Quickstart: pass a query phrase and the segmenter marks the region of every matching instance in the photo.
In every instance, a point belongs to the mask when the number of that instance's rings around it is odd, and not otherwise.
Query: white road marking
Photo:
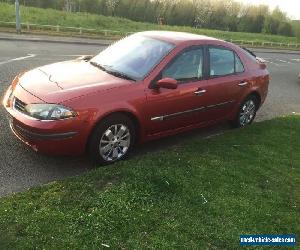
[[[16,58],[0,62],[0,65],[6,64],[11,62],[23,60],[30,58],[32,58],[36,56],[35,54],[28,54],[27,56]]]
[[[277,61],[275,62],[279,62],[289,64],[295,64],[292,62],[280,59],[273,59]],[[286,65],[285,65],[273,62],[269,60],[266,60],[266,63],[270,63],[275,65],[278,66],[288,66]],[[300,59],[291,59],[289,60],[299,61],[300,63]]]
[[[279,61],[284,63],[288,63],[288,62],[280,59],[276,59]]]
[[[38,56],[51,57],[78,57],[85,56],[88,54],[80,55],[73,55],[71,54],[65,55],[59,54],[61,55],[53,54],[46,54],[48,55],[44,54],[38,54]]]
[[[278,64],[270,61],[269,63],[273,64],[277,66],[281,66]]]

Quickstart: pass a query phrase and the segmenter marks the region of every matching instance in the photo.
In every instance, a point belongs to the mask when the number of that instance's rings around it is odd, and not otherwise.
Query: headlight
[[[65,107],[61,105],[51,104],[29,104],[25,106],[26,113],[28,114],[28,115],[41,120],[57,120],[69,118],[74,117],[78,114],[69,108]]]

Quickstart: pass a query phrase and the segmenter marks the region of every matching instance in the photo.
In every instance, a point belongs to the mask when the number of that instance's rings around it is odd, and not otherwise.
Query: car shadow
[[[131,157],[141,156],[150,152],[156,152],[160,151],[165,150],[168,148],[170,148],[178,146],[186,141],[187,141],[193,138],[204,138],[209,137],[216,136],[223,133],[231,128],[230,124],[228,122],[224,122],[210,127],[191,130],[192,131],[182,133],[175,135],[148,142],[144,144],[142,144],[137,147],[133,149],[132,155]]]
[[[186,132],[180,133],[176,135],[170,136],[155,140],[142,144],[140,144],[132,150],[130,157],[131,158],[139,157],[152,152],[157,152],[161,151],[178,146],[183,143],[193,138],[204,138],[216,136],[225,132],[231,129],[230,123],[225,122],[213,126],[204,128],[196,129]],[[69,168],[73,168],[76,166],[81,166],[85,170],[91,170],[99,167],[100,166],[91,162],[86,154],[82,156],[62,156],[56,157],[49,155],[45,155],[37,154],[38,160],[46,161],[49,165],[53,164],[61,167],[63,171],[68,171]]]
[[[230,124],[226,122],[209,127],[191,130],[191,131],[180,133],[176,135],[166,137],[141,144],[140,144],[132,150],[130,157],[131,158],[139,157],[152,152],[157,152],[165,150],[169,148],[175,147],[193,138],[204,138],[216,136],[225,132],[231,129]],[[79,166],[81,165],[85,170],[92,170],[100,166],[92,163],[89,159],[87,155],[72,157],[74,156],[64,156],[54,157],[50,155],[44,155],[38,154],[39,161],[42,158],[50,164],[60,165],[62,167],[66,170],[70,167]]]

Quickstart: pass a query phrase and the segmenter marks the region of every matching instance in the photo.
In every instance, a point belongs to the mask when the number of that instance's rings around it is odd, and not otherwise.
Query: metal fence
[[[300,44],[296,43],[286,43],[270,42],[254,41],[238,40],[234,40],[230,39],[226,41],[228,41],[236,44],[243,45],[257,46],[266,47],[279,47],[296,48],[300,48]]]
[[[32,30],[39,30],[61,32],[70,32],[75,33],[79,35],[87,34],[91,34],[100,35],[106,37],[121,37],[129,35],[135,32],[125,32],[113,30],[107,30],[95,29],[79,27],[72,27],[56,25],[49,25],[35,24],[26,22],[21,24],[23,29],[29,32]],[[293,48],[300,49],[300,43],[287,43],[269,42],[240,40],[226,39],[225,40],[239,45],[243,45],[261,47],[271,47]],[[14,22],[6,22],[0,21],[0,26],[5,27],[15,27],[16,23]]]
[[[25,22],[26,23],[21,23],[23,32],[24,31],[41,30],[49,31],[62,32],[69,32],[76,33],[80,35],[87,34],[97,34],[110,37],[115,36],[125,36],[135,33],[133,32],[125,32],[113,30],[109,30],[95,29],[79,27],[74,27],[55,25],[48,25],[36,24]],[[5,27],[15,27],[16,23],[14,22],[6,22],[0,21],[0,26]]]

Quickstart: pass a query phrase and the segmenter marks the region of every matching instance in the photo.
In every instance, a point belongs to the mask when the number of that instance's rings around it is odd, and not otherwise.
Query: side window
[[[235,60],[234,56],[235,56],[234,52],[230,50],[221,48],[209,48],[210,62],[210,76],[221,76],[231,74],[235,72]]]
[[[191,80],[201,79],[203,76],[203,52],[202,48],[196,48],[184,52],[178,56],[175,60],[162,71],[162,78],[168,77],[173,78],[180,82]]]
[[[244,72],[244,67],[239,57],[235,54],[235,72],[238,73]]]

